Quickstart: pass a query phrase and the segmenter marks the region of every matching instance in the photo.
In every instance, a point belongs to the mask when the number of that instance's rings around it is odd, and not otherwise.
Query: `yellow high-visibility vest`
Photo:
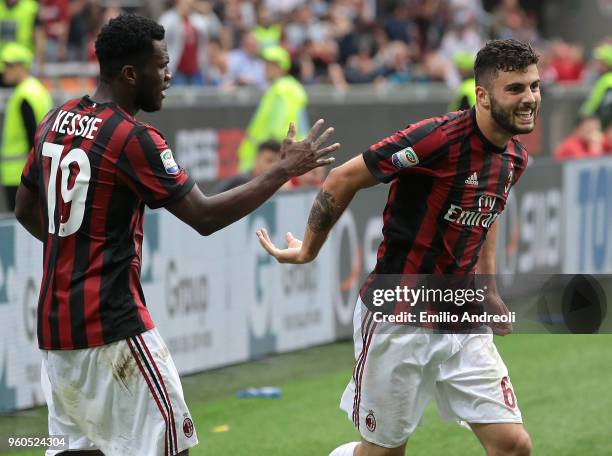
[[[239,172],[245,172],[251,170],[253,166],[259,144],[270,139],[281,141],[286,137],[290,122],[295,122],[297,139],[303,138],[308,128],[308,122],[306,113],[307,95],[301,83],[291,76],[284,76],[276,80],[264,94],[255,113],[246,131],[246,136],[239,147]]]
[[[0,183],[6,186],[19,186],[21,174],[26,162],[30,146],[28,139],[27,132],[21,112],[21,104],[25,99],[33,109],[36,122],[40,122],[52,107],[52,100],[46,88],[35,77],[29,77],[17,85],[6,106],[0,153]]]
[[[463,109],[468,109],[474,106],[476,102],[476,95],[475,91],[476,85],[474,78],[468,78],[462,82],[451,103],[448,108],[448,111],[452,112],[457,111]]]
[[[35,20],[38,10],[38,3],[34,0],[20,0],[16,5],[11,8],[7,7],[5,1],[0,1],[0,51],[6,42],[16,42],[26,47],[34,53],[34,28]],[[3,66],[0,62],[0,71],[3,71]]]

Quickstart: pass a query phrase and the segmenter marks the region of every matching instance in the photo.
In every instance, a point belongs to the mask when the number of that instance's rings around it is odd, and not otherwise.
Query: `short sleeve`
[[[526,148],[520,143],[517,140],[515,143],[515,149],[517,154],[517,158],[515,161],[515,170],[512,184],[513,186],[517,183],[527,167],[529,159],[529,155]]]
[[[133,135],[128,141],[117,163],[118,167],[128,179],[127,183],[149,207],[153,209],[165,206],[180,199],[190,191],[195,183],[175,161],[171,150],[162,136],[155,130],[151,128],[143,128]]]
[[[21,181],[25,187],[26,187],[30,190],[37,192],[38,191],[39,173],[38,160],[36,160],[36,154],[33,148],[28,155],[27,161],[22,172]]]
[[[435,166],[447,152],[447,141],[445,133],[439,128],[442,123],[439,119],[428,119],[408,127],[376,143],[362,154],[367,167],[374,176],[382,182],[387,183],[403,174],[414,173],[435,175]]]

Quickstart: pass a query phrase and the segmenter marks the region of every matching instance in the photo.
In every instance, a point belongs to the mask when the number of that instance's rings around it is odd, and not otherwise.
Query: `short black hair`
[[[95,44],[95,49],[100,65],[100,75],[102,80],[109,81],[115,78],[120,73],[122,66],[130,64],[142,64],[144,59],[153,52],[153,41],[164,40],[165,32],[163,27],[151,19],[135,14],[121,14],[104,25],[97,37]]]
[[[258,153],[262,152],[264,150],[268,150],[272,151],[276,153],[280,153],[281,148],[281,144],[277,141],[273,139],[270,139],[259,144],[258,147]]]
[[[498,71],[510,72],[511,71],[522,70],[533,64],[537,64],[539,58],[529,43],[524,43],[514,39],[507,39],[505,40],[493,40],[488,42],[477,54],[474,67],[475,80],[477,85],[488,86],[493,78],[497,75]]]

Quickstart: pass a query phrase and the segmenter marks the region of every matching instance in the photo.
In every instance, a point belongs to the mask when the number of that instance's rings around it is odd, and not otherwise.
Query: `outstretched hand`
[[[341,144],[337,143],[321,148],[335,130],[331,127],[327,128],[321,135],[317,135],[324,123],[324,119],[319,119],[313,126],[306,137],[300,141],[295,141],[296,129],[294,122],[290,123],[287,137],[282,141],[281,148],[281,161],[280,165],[285,168],[289,176],[293,177],[301,175],[317,167],[328,165],[334,161],[334,157],[325,157],[339,148]]]
[[[287,245],[287,249],[279,249],[271,240],[266,230],[264,229],[258,229],[256,233],[260,243],[264,249],[280,263],[287,263],[298,264],[308,262],[302,255],[302,241],[296,238],[289,232],[286,233],[285,238]]]

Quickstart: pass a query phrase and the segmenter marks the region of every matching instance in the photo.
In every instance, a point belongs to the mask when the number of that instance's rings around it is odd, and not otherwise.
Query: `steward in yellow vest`
[[[462,82],[454,96],[452,101],[447,110],[451,112],[469,109],[475,105],[476,101],[476,94],[475,92],[476,86],[473,69],[475,61],[475,56],[466,52],[459,52],[453,56],[453,61],[457,68],[462,79]]]
[[[34,51],[34,39],[38,8],[38,3],[34,0],[0,0],[0,53],[5,45],[11,42],[15,42],[27,48],[31,51]],[[0,73],[3,69],[0,65]]]
[[[308,122],[306,113],[307,95],[301,83],[288,74],[291,63],[289,55],[283,48],[276,46],[265,48],[262,52],[262,56],[266,63],[266,78],[271,84],[264,94],[253,117],[246,130],[246,136],[239,147],[239,172],[249,172],[253,167],[259,144],[269,140],[282,141],[286,136],[290,122],[295,122],[298,140],[303,138],[308,128]]]
[[[4,81],[7,85],[15,88],[5,107],[0,154],[0,184],[3,186],[9,208],[14,211],[15,195],[28,154],[34,143],[34,137],[37,125],[52,107],[52,100],[46,88],[35,78],[29,75],[29,68],[32,62],[33,56],[32,52],[25,47],[16,43],[7,43],[0,53],[0,60],[5,66],[3,75]]]
[[[605,44],[596,48],[594,52],[594,56],[600,63],[602,69],[602,73],[592,89],[588,98],[581,108],[581,116],[596,115],[601,121],[603,130],[608,130],[612,125],[612,44]]]

